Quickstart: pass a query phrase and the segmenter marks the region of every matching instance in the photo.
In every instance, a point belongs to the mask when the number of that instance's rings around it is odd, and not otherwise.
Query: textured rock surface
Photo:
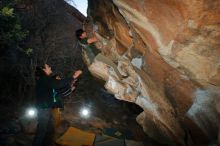
[[[18,6],[18,10],[20,11],[22,20],[24,27],[30,31],[29,36],[27,42],[27,46],[33,49],[33,58],[34,63],[48,62],[54,67],[55,71],[61,71],[65,70],[65,73],[73,69],[73,65],[75,66],[79,64],[76,68],[82,67],[81,59],[79,55],[81,50],[77,48],[77,40],[75,36],[75,31],[81,27],[82,23],[85,18],[81,13],[74,8],[70,6],[65,2],[61,0],[51,0],[47,1],[41,0],[37,1],[27,0],[21,0]]]
[[[81,47],[79,46],[75,37],[75,30],[81,27],[82,22],[85,18],[74,8],[68,5],[62,0],[19,0],[15,10],[20,14],[22,23],[30,32],[23,48],[30,48],[34,51],[22,61],[23,55],[17,55],[15,51],[10,53],[17,58],[9,58],[14,60],[10,62],[1,62],[3,54],[1,54],[0,61],[0,73],[3,69],[4,73],[14,76],[5,76],[3,73],[1,80],[5,80],[5,82],[1,82],[0,89],[10,91],[4,96],[1,91],[0,96],[1,101],[0,106],[0,112],[2,115],[0,119],[0,146],[10,146],[30,146],[32,142],[36,129],[37,121],[36,119],[27,119],[27,117],[22,117],[27,107],[32,106],[30,100],[34,97],[34,93],[32,89],[34,88],[34,74],[35,66],[42,62],[46,62],[50,64],[55,73],[59,73],[62,77],[72,73],[75,69],[82,69],[83,71],[82,77],[78,81],[76,91],[69,96],[65,98],[64,109],[62,109],[62,120],[61,125],[58,129],[56,136],[61,136],[70,125],[86,131],[90,131],[100,135],[106,127],[116,130],[128,131],[128,136],[132,135],[132,139],[139,140],[146,140],[146,136],[141,127],[135,120],[136,116],[143,110],[136,105],[119,101],[112,95],[106,92],[100,84],[103,83],[93,78],[88,71],[81,58]],[[81,107],[86,107],[90,109],[91,115],[89,118],[83,118],[80,113]],[[29,88],[25,86],[20,86],[22,90],[28,93],[21,96],[14,87],[20,82],[26,84]],[[15,68],[16,66],[20,70],[27,70],[26,74],[19,74],[10,70],[10,68]],[[20,78],[24,78],[28,80],[17,80]],[[25,61],[25,65],[21,63]]]
[[[115,68],[110,65],[109,69],[101,65],[97,70],[89,70],[95,74],[100,74],[101,78],[106,81],[105,87],[119,99],[136,103],[144,110],[137,118],[138,123],[141,124],[146,134],[159,142],[174,145],[183,145],[191,143],[195,144],[208,142],[206,140],[217,143],[220,119],[219,110],[219,102],[220,94],[219,90],[220,82],[220,46],[219,42],[220,36],[220,0],[209,1],[203,0],[199,1],[193,0],[187,0],[183,1],[171,0],[158,1],[152,0],[114,0],[112,1],[92,0],[89,3],[89,16],[91,16],[99,35],[103,37],[100,41],[104,44],[108,44],[108,51],[101,48],[103,54],[113,60],[123,78],[119,77]],[[99,73],[102,69],[105,73]],[[108,72],[108,78],[106,78],[106,72]]]
[[[33,49],[33,69],[40,62],[46,62],[51,65],[55,73],[59,73],[63,76],[71,74],[73,70],[82,69],[83,71],[82,77],[78,81],[76,91],[65,99],[64,108],[62,112],[62,123],[58,133],[63,133],[67,128],[68,126],[72,126],[99,134],[106,128],[112,128],[126,130],[133,134],[133,138],[137,140],[143,140],[147,138],[141,127],[137,123],[135,119],[138,114],[143,110],[134,104],[121,102],[117,100],[103,89],[102,82],[94,80],[83,63],[81,56],[81,48],[77,42],[75,35],[75,31],[81,27],[85,18],[74,8],[70,6],[62,0],[39,0],[35,1],[29,0],[22,0],[18,6],[18,10],[20,11],[22,17],[22,21],[26,28],[30,30],[30,35],[27,41],[27,46]],[[88,118],[83,118],[80,113],[81,107],[88,107],[91,111],[91,116]],[[35,126],[31,125],[29,126],[32,128]]]
[[[220,28],[219,24],[220,20],[220,0],[214,0],[210,1],[206,0],[157,0],[89,0],[89,14],[93,20],[94,26],[90,26],[86,29],[98,28],[97,33],[100,40],[98,45],[105,57],[95,58],[95,62],[89,65],[89,69],[93,75],[100,78],[105,81],[105,88],[114,95],[117,99],[135,103],[144,110],[136,117],[134,117],[140,110],[132,113],[136,108],[130,108],[133,104],[124,104],[120,101],[114,100],[110,94],[105,93],[95,81],[90,78],[89,74],[85,70],[83,76],[79,83],[76,92],[70,97],[66,99],[63,113],[64,125],[60,131],[65,131],[66,127],[73,126],[98,133],[105,128],[129,128],[135,135],[135,139],[142,140],[146,138],[139,127],[135,125],[134,118],[140,124],[147,135],[159,143],[170,145],[196,145],[201,146],[210,143],[214,144],[220,142],[220,95],[219,91],[220,81],[220,71],[219,66],[220,62],[220,46],[219,42],[220,36]],[[39,62],[44,61],[52,63],[56,68],[55,72],[67,74],[74,69],[83,68],[83,66],[78,46],[75,46],[76,42],[74,31],[81,26],[82,16],[61,0],[40,0],[36,1],[30,0],[23,0],[17,7],[23,17],[22,20],[26,28],[30,30],[27,47],[33,48],[35,56],[32,63],[33,67]],[[91,107],[93,113],[93,117],[89,119],[82,119],[79,114],[80,107],[85,105]],[[13,143],[13,137],[8,143]]]

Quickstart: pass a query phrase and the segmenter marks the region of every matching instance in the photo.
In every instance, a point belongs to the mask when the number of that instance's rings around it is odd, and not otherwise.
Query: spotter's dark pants
[[[35,137],[33,141],[32,146],[49,146],[53,145],[54,129],[54,122],[52,114],[52,109],[48,108],[49,109],[38,109],[38,123],[36,132]]]

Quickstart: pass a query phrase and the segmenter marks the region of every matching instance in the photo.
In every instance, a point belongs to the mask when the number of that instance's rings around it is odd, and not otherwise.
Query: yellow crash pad
[[[72,127],[70,127],[64,134],[64,135],[59,138],[56,142],[56,143],[61,145],[64,146],[81,146],[83,145],[88,146],[92,146],[95,138],[95,134],[89,133],[90,132],[85,132],[76,128]]]

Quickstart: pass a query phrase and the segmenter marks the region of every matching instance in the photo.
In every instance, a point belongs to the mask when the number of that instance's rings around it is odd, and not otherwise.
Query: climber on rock
[[[80,44],[84,49],[89,59],[89,64],[92,64],[94,60],[100,61],[101,62],[105,64],[106,64],[107,68],[112,68],[116,74],[116,75],[118,78],[122,78],[122,76],[118,70],[117,68],[117,64],[111,60],[111,58],[105,55],[107,53],[105,53],[106,51],[101,47],[98,48],[100,49],[98,50],[96,46],[96,45],[98,42],[102,42],[102,40],[97,38],[96,35],[100,36],[94,32],[92,37],[88,37],[87,32],[81,29],[78,29],[76,32],[76,36],[78,39]],[[99,50],[100,50],[103,52],[100,52]]]
[[[92,44],[98,41],[96,37],[95,31],[94,33],[93,31],[93,36],[92,37],[88,37],[87,32],[82,29],[78,29],[77,31],[76,29],[76,36],[78,39],[78,41],[79,39],[81,43],[86,44]]]
[[[94,32],[92,37],[89,37],[87,34],[87,32],[81,29],[79,29],[75,31],[76,35],[76,36],[79,41],[80,45],[82,46],[88,57],[91,65],[91,63],[92,63],[96,55],[100,53],[100,51],[96,48],[95,43],[98,41],[95,35],[95,32]]]

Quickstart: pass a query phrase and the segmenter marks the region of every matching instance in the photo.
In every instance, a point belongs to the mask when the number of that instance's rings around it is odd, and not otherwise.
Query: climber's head
[[[76,29],[76,35],[77,39],[81,40],[82,39],[86,37],[87,37],[87,33],[83,30],[82,29],[78,29],[77,31]]]

